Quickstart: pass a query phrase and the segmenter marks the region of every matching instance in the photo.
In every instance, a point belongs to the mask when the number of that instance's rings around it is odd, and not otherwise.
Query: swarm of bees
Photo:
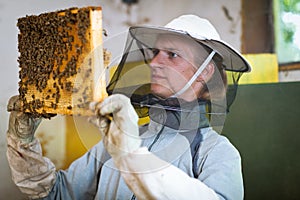
[[[101,11],[101,7],[88,7],[86,8],[74,8],[36,15],[27,16],[18,19],[17,26],[19,28],[18,43],[19,56],[18,60],[20,69],[19,74],[19,94],[22,104],[23,111],[28,112],[38,117],[48,117],[54,114],[65,114],[70,115],[77,114],[79,115],[86,111],[89,103],[92,99],[93,87],[93,71],[91,57],[87,56],[91,53],[90,37],[91,33],[90,29],[91,19],[90,17],[91,11]],[[104,49],[104,59],[108,59],[107,54]]]

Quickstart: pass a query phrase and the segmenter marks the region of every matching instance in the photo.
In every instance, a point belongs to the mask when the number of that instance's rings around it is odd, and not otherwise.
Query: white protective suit
[[[20,121],[12,111],[7,138],[8,146],[7,155],[11,170],[13,180],[20,189],[31,198],[58,199],[179,199],[243,199],[243,185],[241,169],[241,159],[239,153],[227,139],[215,132],[212,128],[203,125],[196,131],[188,133],[181,133],[177,130],[153,121],[137,130],[137,117],[127,97],[120,95],[112,95],[100,105],[94,106],[101,109],[99,115],[103,116],[113,112],[113,117],[110,124],[100,118],[98,126],[103,135],[103,140],[96,145],[83,156],[71,164],[68,170],[62,170],[56,171],[54,166],[49,159],[43,157],[38,139],[34,139],[30,142],[21,140],[16,133],[16,121]],[[194,135],[190,140],[189,134]]]

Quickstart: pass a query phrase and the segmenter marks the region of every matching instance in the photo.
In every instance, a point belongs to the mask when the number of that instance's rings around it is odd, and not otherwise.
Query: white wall
[[[293,82],[300,81],[300,70],[292,70],[288,71],[283,71],[279,73],[279,81],[282,82]]]
[[[0,195],[8,199],[22,199],[24,198],[12,183],[5,155],[6,147],[5,136],[8,120],[8,114],[6,111],[6,104],[9,97],[18,93],[18,65],[17,60],[18,56],[17,45],[17,38],[18,30],[16,26],[17,19],[26,15],[34,14],[72,7],[76,6],[80,7],[90,5],[101,5],[103,9],[103,26],[107,31],[109,36],[106,40],[105,46],[113,53],[113,56],[119,56],[123,48],[124,38],[120,36],[120,40],[115,40],[117,35],[127,30],[129,24],[135,23],[142,24],[164,25],[171,19],[181,14],[192,13],[208,18],[216,27],[224,40],[231,44],[235,48],[240,49],[241,27],[241,5],[240,0],[216,0],[212,1],[202,0],[140,0],[138,5],[132,6],[130,11],[120,0],[69,0],[65,1],[59,0],[0,0],[0,25],[1,29],[0,46],[0,71],[0,95],[0,157],[1,161],[0,166]],[[42,137],[50,137],[48,146],[55,145],[59,154],[63,151],[65,138],[63,133],[64,129],[63,116],[54,120],[44,121],[38,130],[38,134]],[[58,166],[62,158],[55,157],[57,152],[48,152],[49,157],[56,160]],[[228,10],[229,16],[225,16],[224,7]],[[129,10],[132,14],[127,14]]]

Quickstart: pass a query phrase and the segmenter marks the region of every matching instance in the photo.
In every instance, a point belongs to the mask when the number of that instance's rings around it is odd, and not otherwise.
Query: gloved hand
[[[29,143],[33,140],[34,136],[34,134],[39,125],[41,121],[41,118],[36,118],[32,117],[32,115],[28,113],[24,113],[20,111],[20,102],[18,94],[17,96],[14,96],[9,99],[7,107],[7,111],[10,112],[9,125],[8,130],[8,134],[12,134],[16,136],[21,142],[25,143]]]
[[[119,94],[115,94],[108,97],[101,103],[93,102],[90,105],[90,109],[95,112],[95,117],[89,120],[93,123],[97,125],[102,135],[104,145],[106,149],[111,156],[116,161],[123,156],[134,151],[140,147],[141,141],[139,136],[138,121],[138,117],[133,107],[130,102],[129,98],[123,95]]]

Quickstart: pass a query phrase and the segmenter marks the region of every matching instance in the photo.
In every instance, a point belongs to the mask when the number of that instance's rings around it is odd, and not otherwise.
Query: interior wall
[[[300,192],[299,188],[300,182],[300,159],[299,155],[300,127],[300,110],[298,106],[300,106],[300,82],[295,83],[279,83],[261,84],[241,85],[238,90],[236,99],[227,117],[223,132],[240,151],[242,158],[242,164],[245,194],[244,199],[249,200],[261,200],[265,199],[278,200],[294,200],[299,199]]]
[[[242,41],[243,41],[241,49],[242,53],[247,54],[253,54],[274,53],[274,39],[273,16],[273,0],[242,0],[242,16],[243,20],[242,27]],[[293,67],[289,65],[283,67],[279,67],[278,78],[279,82],[289,82],[300,81],[300,75],[299,64],[295,64],[297,65],[296,69],[295,67],[291,70],[285,70]]]
[[[273,40],[274,36],[274,33],[272,25],[273,23],[273,15],[272,0],[242,0],[242,5],[243,13],[242,11],[243,22],[242,27],[243,31],[242,36],[242,40],[244,41],[242,45],[242,52],[248,54],[270,53],[274,53],[273,49],[274,44]]]
[[[279,80],[282,82],[296,82],[300,81],[300,70],[291,70],[287,71],[280,71],[279,74]]]

